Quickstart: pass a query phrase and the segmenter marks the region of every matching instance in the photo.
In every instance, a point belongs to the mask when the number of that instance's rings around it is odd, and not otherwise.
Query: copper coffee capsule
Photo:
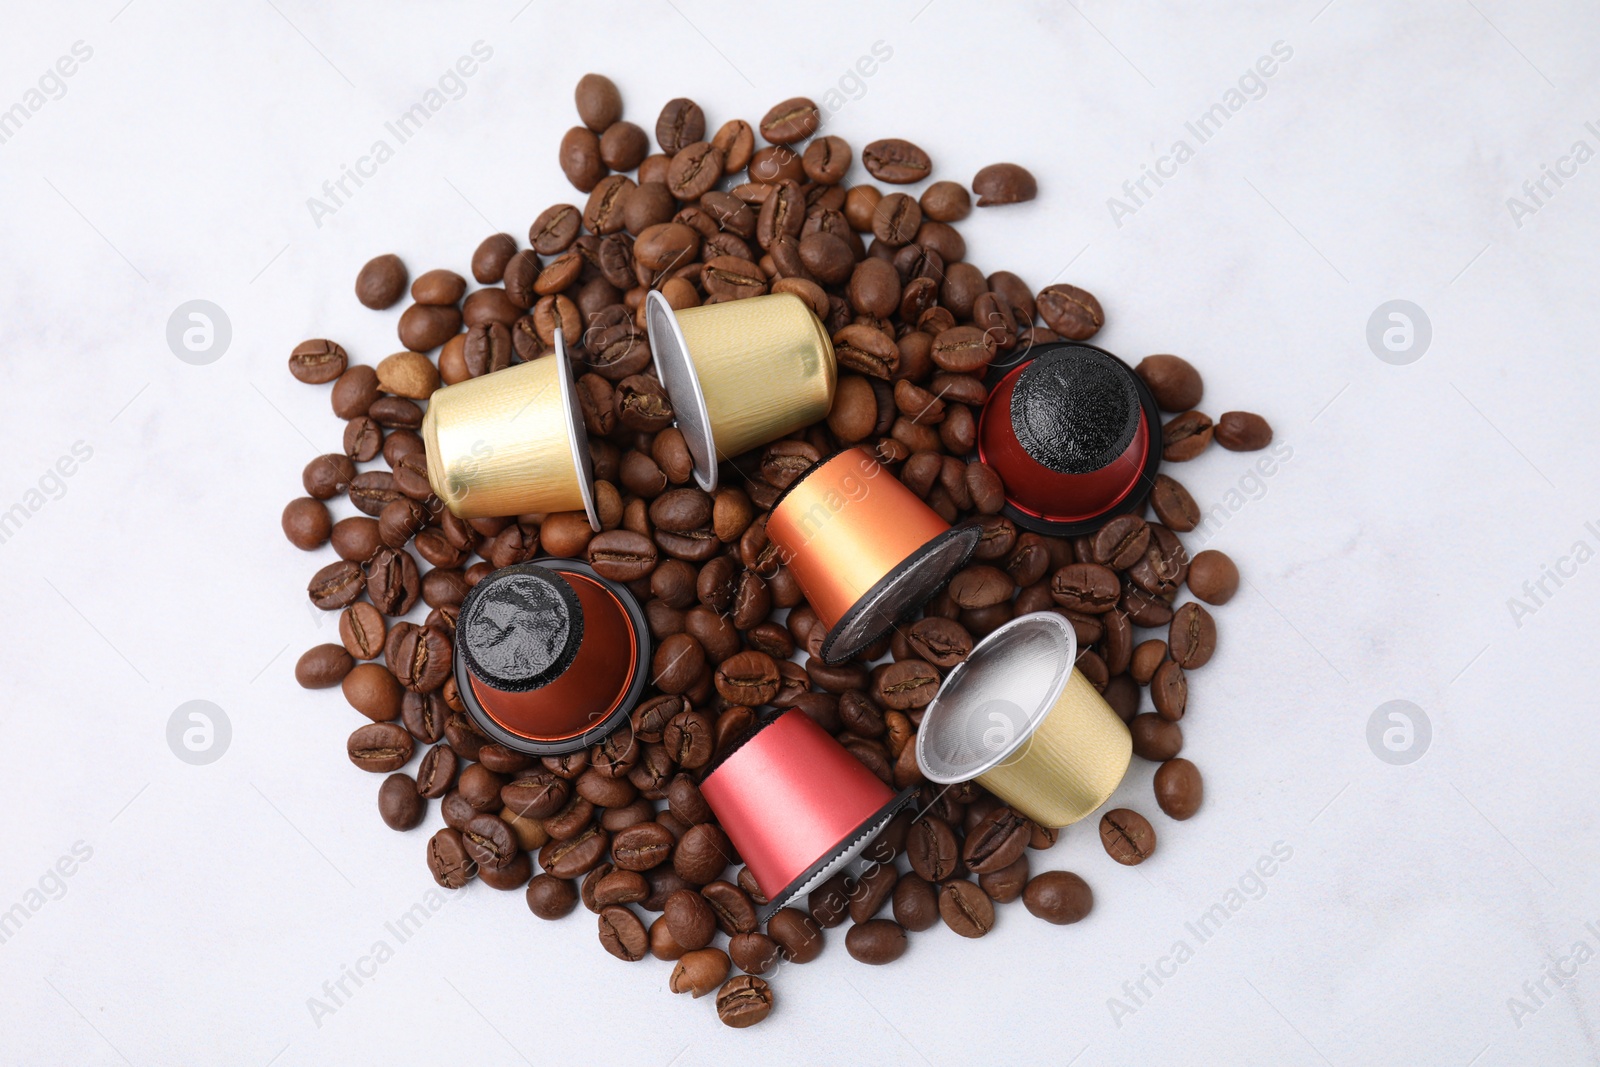
[[[430,399],[421,430],[426,452],[429,481],[434,492],[458,517],[473,518],[583,510],[594,530],[601,529],[595,506],[590,452],[562,334],[557,329],[552,354],[437,390]]]
[[[674,311],[659,291],[653,291],[646,297],[646,323],[655,364],[694,463],[695,480],[706,492],[717,488],[717,464],[825,418],[832,406],[836,382],[836,364],[830,337],[805,302],[793,294],[772,294]]]
[[[1051,343],[1032,347],[1027,361],[1015,368],[994,372],[978,429],[978,457],[998,473],[1006,491],[1005,515],[1028,530],[1060,536],[1073,536],[1096,529],[1106,518],[1143,507],[1162,457],[1161,424],[1153,396],[1132,369],[1108,352],[1080,343]]]
[[[982,532],[975,524],[950,525],[859,446],[840,452],[813,467],[788,488],[771,510],[765,532],[827,631],[820,650],[825,663],[838,663],[849,659],[926,601],[969,558]]]
[[[603,578],[584,562],[554,558],[500,568],[474,586],[462,603],[457,621],[454,666],[461,698],[475,724],[488,736],[514,750],[539,756],[578,751],[602,739],[626,720],[645,685],[651,653],[649,630],[642,610],[627,589]]]
[[[1017,811],[1044,826],[1061,827],[1080,820],[1104,804],[1124,778],[1133,746],[1128,728],[1074,664],[1078,645],[1070,621],[1046,610],[1016,618],[989,634],[949,673],[925,713],[915,742],[919,768],[932,783],[949,784],[975,780]]]

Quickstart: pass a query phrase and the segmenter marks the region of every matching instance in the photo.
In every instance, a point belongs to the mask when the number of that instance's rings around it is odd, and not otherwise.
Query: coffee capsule
[[[759,911],[760,921],[809,893],[858,856],[899,810],[916,794],[914,788],[895,793],[804,712],[792,709],[761,721],[743,740],[711,766],[700,783],[701,793],[769,903]]]
[[[1111,796],[1127,771],[1133,745],[1128,728],[1075,666],[1077,642],[1070,622],[1053,611],[1027,614],[1004,624],[978,643],[966,660],[952,669],[926,710],[916,739],[918,765],[930,782],[953,784],[974,779],[1017,811],[1045,827],[1061,827],[1087,817]]]
[[[476,726],[492,739],[516,751],[543,756],[577,751],[597,742],[627,720],[644,687],[652,652],[646,617],[631,593],[578,560],[552,558],[499,568],[473,587],[461,604],[455,634],[454,668],[461,698]]]
[[[839,663],[851,658],[932,596],[951,574],[966,563],[982,534],[979,526],[969,523],[952,527],[860,446],[842,451],[811,468],[784,492],[770,512],[765,532],[781,563],[789,569],[827,632],[820,649],[824,662]]]
[[[500,517],[532,513],[584,511],[594,531],[599,531],[588,442],[562,334],[556,330],[553,354],[436,390],[431,397],[421,427],[431,489],[460,518]]]
[[[1060,536],[1073,536],[1096,529],[1106,518],[1143,507],[1162,457],[1161,424],[1155,400],[1141,379],[1125,363],[1099,348],[1079,343],[1050,343],[1032,347],[1024,364],[992,373],[990,394],[980,417],[977,456],[999,473],[1006,495],[1005,515],[1027,530]]]
[[[692,458],[696,482],[708,492],[717,488],[717,464],[825,418],[832,407],[837,375],[832,343],[822,324],[802,299],[792,294],[772,294],[674,311],[658,290],[646,297],[646,322],[654,361]]]

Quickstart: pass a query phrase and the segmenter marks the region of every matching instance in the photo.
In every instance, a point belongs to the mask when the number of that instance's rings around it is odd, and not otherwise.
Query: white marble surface
[[[11,10],[0,45],[0,110],[21,102],[29,117],[0,144],[4,508],[42,504],[0,544],[6,685],[0,902],[13,921],[0,950],[0,1061],[22,1064],[576,1062],[594,1040],[620,1063],[701,1063],[1572,1063],[1593,1061],[1600,946],[1594,662],[1600,562],[1560,562],[1600,548],[1593,441],[1600,162],[1561,164],[1576,140],[1600,150],[1596,9],[1576,2],[1312,0],[1287,4],[967,4],[950,0],[770,6],[701,3],[436,5],[100,0]],[[573,197],[554,164],[578,74],[609,71],[643,126],[671,95],[695,97],[715,122],[844,85],[831,129],[854,143],[904,135],[932,153],[939,176],[966,181],[985,162],[1016,158],[1040,176],[1040,199],[963,225],[974,263],[1091,288],[1109,313],[1100,342],[1127,357],[1176,350],[1205,370],[1207,409],[1264,412],[1293,457],[1259,479],[1251,457],[1215,450],[1177,473],[1225,518],[1207,543],[1236,557],[1250,585],[1219,614],[1224,644],[1193,682],[1186,751],[1207,774],[1206,808],[1185,825],[1155,815],[1147,765],[1134,768],[1118,797],[1156,816],[1160,853],[1138,870],[1115,867],[1083,826],[1038,861],[1082,872],[1098,895],[1087,922],[1057,930],[1012,907],[981,943],[933,930],[891,968],[860,968],[841,949],[778,976],[779,1011],[753,1032],[721,1028],[709,1003],[674,1003],[662,965],[623,966],[598,950],[590,916],[539,924],[515,894],[464,892],[401,945],[384,925],[428,894],[422,832],[390,834],[373,811],[376,782],[347,765],[342,742],[356,719],[335,693],[303,693],[291,678],[296,654],[333,633],[299,591],[315,566],[276,530],[304,460],[340,439],[324,393],[289,379],[283,360],[301,337],[331,335],[372,363],[394,348],[393,318],[359,308],[349,290],[359,264],[381,250],[459,270],[490,227],[520,233],[544,205]],[[320,228],[306,206],[479,40],[493,57]],[[231,322],[231,345],[209,366],[180,362],[165,341],[169,315],[192,298],[215,302]],[[1433,343],[1408,366],[1379,361],[1365,339],[1373,309],[1400,298],[1426,309]],[[224,708],[232,742],[208,767],[180,762],[165,741],[173,710],[196,698]],[[1413,701],[1432,725],[1425,757],[1396,767],[1368,749],[1368,718],[1388,700]],[[1292,52],[1204,145],[1185,130],[1278,43]],[[1117,224],[1106,202],[1184,138],[1196,149],[1170,179]],[[308,1004],[382,940],[394,955],[320,1020]],[[1506,203],[1547,164],[1572,175],[1519,221]],[[1187,926],[1242,884],[1252,893],[1204,943]],[[1547,565],[1571,572],[1527,614],[1507,606]],[[36,99],[27,94],[78,42],[93,53]],[[858,86],[846,74],[878,41],[893,55]],[[1250,872],[1274,848],[1290,857],[1256,888]],[[91,453],[58,482],[47,473],[75,448]]]

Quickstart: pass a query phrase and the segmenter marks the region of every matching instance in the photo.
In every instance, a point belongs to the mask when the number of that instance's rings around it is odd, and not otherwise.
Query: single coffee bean
[[[1190,532],[1197,526],[1201,517],[1200,509],[1186,489],[1179,482],[1164,474],[1157,474],[1150,496],[1150,503],[1158,518],[1166,526],[1175,532]]]
[[[1157,762],[1165,761],[1176,756],[1182,747],[1182,732],[1177,723],[1155,713],[1140,713],[1128,725],[1133,738],[1133,751],[1142,758]]]
[[[1180,356],[1162,354],[1145,357],[1134,369],[1148,387],[1160,408],[1170,412],[1183,412],[1194,408],[1199,404],[1203,394],[1203,382],[1197,370]]]
[[[852,926],[846,935],[846,948],[850,955],[859,962],[871,965],[880,965],[890,963],[904,955],[908,942],[905,929],[895,922],[887,919],[872,919]]]
[[[1068,340],[1087,340],[1097,332],[1104,323],[1104,313],[1097,299],[1085,290],[1065,283],[1049,285],[1037,295],[1037,312],[1055,333]]]
[[[507,823],[496,815],[484,812],[475,815],[461,832],[464,844],[470,857],[482,868],[503,868],[520,855],[520,847],[515,836]]]
[[[1167,650],[1165,641],[1152,639],[1140,643],[1135,649],[1131,658],[1130,671],[1134,681],[1141,685],[1149,685],[1158,669],[1166,658]]]
[[[288,361],[291,374],[298,380],[310,384],[321,384],[332,381],[345,372],[348,360],[347,352],[335,342],[324,339],[313,339],[302,342],[293,349]]]
[[[1150,542],[1150,529],[1145,520],[1135,515],[1121,515],[1111,519],[1094,534],[1091,540],[1091,549],[1094,562],[1120,570],[1128,569],[1141,559]]]
[[[1153,853],[1156,843],[1154,831],[1147,819],[1131,809],[1119,808],[1104,814],[1099,826],[1101,840],[1108,854],[1119,863],[1132,866],[1141,863]]]
[[[624,583],[647,577],[656,564],[658,555],[656,546],[649,538],[630,530],[616,529],[603,532],[595,536],[588,545],[587,560],[602,577]]]
[[[370,603],[358,601],[348,606],[340,615],[339,630],[341,641],[350,655],[360,660],[371,660],[382,654],[388,627],[383,615]]]
[[[961,220],[970,214],[972,203],[967,189],[958,183],[946,180],[932,183],[922,194],[919,201],[925,215],[929,218],[942,223],[951,223]]]
[[[390,722],[398,717],[402,709],[403,689],[387,667],[376,663],[362,663],[354,666],[342,681],[342,692],[353,708],[377,722]]]
[[[1158,666],[1150,680],[1152,702],[1161,718],[1175,723],[1185,715],[1187,700],[1187,682],[1183,669],[1176,662],[1166,661]]]
[[[915,873],[909,873],[900,877],[895,885],[892,900],[892,908],[895,921],[904,928],[914,932],[929,929],[939,918],[937,892],[932,883]]]
[[[331,534],[332,520],[326,507],[321,501],[308,497],[301,497],[291,501],[285,508],[282,515],[282,528],[287,539],[298,548],[309,551],[327,542]]]
[[[452,671],[452,640],[437,628],[401,623],[385,646],[386,661],[402,687],[413,692],[426,693],[439,689]]]
[[[953,875],[960,860],[956,839],[950,824],[940,818],[929,815],[917,819],[911,826],[906,842],[906,854],[913,871],[931,883],[940,883]]]
[[[354,463],[349,457],[342,454],[332,453],[313,458],[302,471],[302,483],[307,493],[316,500],[327,500],[347,490],[356,475]]]
[[[420,427],[422,420],[422,409],[411,400],[399,397],[383,396],[375,400],[370,406],[367,413],[384,428],[392,430],[404,429],[414,431]],[[395,440],[395,435],[391,434],[385,443]],[[387,450],[385,454],[386,459],[390,459]],[[400,441],[410,440],[401,437]],[[416,443],[420,444],[420,437]]]
[[[421,353],[407,351],[393,354],[380,361],[376,372],[381,386],[388,393],[412,399],[427,399],[440,385],[439,373],[433,361]]]
[[[328,643],[314,646],[301,655],[295,666],[296,681],[304,688],[328,688],[339,684],[348,675],[355,665],[355,661],[348,651],[340,645]]]
[[[458,765],[457,754],[446,744],[432,746],[422,759],[417,776],[417,788],[422,796],[435,799],[442,798],[450,792],[455,783]]]
[[[688,951],[678,960],[669,980],[669,989],[674,993],[688,992],[696,999],[716,989],[726,981],[732,966],[728,954],[717,948],[702,948]]]
[[[1052,576],[1050,590],[1052,597],[1057,604],[1070,610],[1092,614],[1106,613],[1116,607],[1121,590],[1121,585],[1114,570],[1102,565],[1090,563],[1073,563],[1061,568]]]
[[[1185,820],[1193,816],[1200,806],[1203,796],[1203,785],[1200,773],[1193,763],[1184,758],[1174,758],[1162,763],[1156,772],[1153,781],[1156,800],[1162,811],[1175,820]]]
[[[994,904],[978,885],[965,879],[955,879],[945,882],[940,888],[938,898],[940,916],[951,930],[963,937],[974,938],[982,937],[993,928],[995,917]]]
[[[384,437],[383,430],[374,419],[364,414],[349,420],[343,434],[342,441],[345,454],[355,461],[364,462],[374,459],[380,451]]]
[[[967,609],[990,607],[1010,600],[1015,590],[1015,585],[1009,574],[998,568],[983,564],[973,564],[958,572],[951,578],[947,593],[960,608]]]
[[[754,903],[746,892],[733,883],[723,880],[717,880],[705,886],[701,892],[714,915],[719,929],[730,936],[756,931],[758,925],[758,919]]]
[[[1021,895],[1029,879],[1029,862],[1025,853],[1010,864],[995,871],[980,874],[978,881],[981,889],[996,903],[1010,903]]]
[[[1057,925],[1076,923],[1088,915],[1093,905],[1093,891],[1082,878],[1074,873],[1062,871],[1047,871],[1031,879],[1023,892],[1023,902],[1028,911],[1036,917]]]
[[[612,859],[619,869],[635,871],[647,871],[657,867],[669,859],[676,843],[672,832],[658,822],[643,822],[619,831],[612,842]]]
[[[353,602],[365,589],[366,579],[361,568],[351,561],[341,560],[321,568],[313,577],[308,585],[308,595],[315,605],[324,610],[336,610]]]
[[[962,857],[969,870],[980,874],[997,871],[1010,865],[1023,855],[1031,835],[1031,824],[1028,819],[1008,807],[996,807],[967,834]]]
[[[768,973],[776,967],[780,956],[778,943],[765,934],[757,932],[735,934],[729,941],[728,952],[734,965],[744,972],[760,975]]]
[[[767,922],[767,935],[776,942],[784,959],[792,963],[805,963],[815,959],[821,953],[824,943],[824,935],[821,927],[810,915],[794,907],[780,908]]]
[[[347,742],[347,754],[352,763],[361,769],[372,772],[386,773],[398,770],[408,762],[414,752],[414,741],[401,725],[390,722],[373,722],[360,727],[351,734]]]
[[[602,161],[599,137],[594,131],[582,126],[569,129],[560,141],[558,156],[559,166],[571,184],[582,192],[591,192],[606,174],[607,169]]]
[[[1191,410],[1174,417],[1165,424],[1162,431],[1163,447],[1163,458],[1171,463],[1191,460],[1203,452],[1213,438],[1213,424],[1209,417],[1198,411]]]
[[[733,849],[724,831],[714,823],[705,823],[691,827],[680,838],[672,856],[673,869],[677,875],[693,885],[703,886],[718,879],[732,860]]]
[[[503,280],[506,264],[517,251],[516,239],[509,234],[499,233],[484,239],[472,255],[471,270],[475,280],[484,285],[498,284]]]
[[[630,871],[609,869],[609,865],[603,865],[590,873],[590,878],[600,875],[596,880],[593,894],[596,911],[608,906],[642,902],[649,894],[649,886],[642,874]]]
[[[624,961],[635,962],[643,958],[649,947],[649,936],[641,920],[629,907],[614,905],[602,909],[599,916],[599,940],[606,951]]]
[[[619,90],[612,80],[601,74],[587,73],[578,81],[575,91],[575,102],[579,116],[586,126],[597,133],[602,132],[620,119],[623,112],[623,104]]]
[[[413,557],[406,550],[383,547],[375,552],[362,567],[367,594],[380,611],[391,616],[402,616],[409,612],[420,593],[421,582],[419,570]]]
[[[979,170],[973,180],[972,188],[978,195],[977,206],[981,207],[1022,202],[1034,199],[1037,194],[1037,184],[1035,178],[1025,167],[1012,163],[997,163],[986,166]]]
[[[734,1028],[746,1028],[763,1021],[771,1012],[775,998],[769,984],[762,978],[743,973],[730,979],[718,991],[716,1001],[718,1017],[724,1024]]]
[[[617,121],[600,134],[600,155],[602,163],[614,171],[622,172],[633,170],[641,165],[649,153],[649,140],[645,130],[633,122]]]
[[[476,866],[468,855],[461,834],[457,831],[447,827],[440,830],[429,840],[427,848],[427,863],[436,883],[445,888],[457,889],[462,887],[476,874]]]
[[[690,951],[703,948],[709,944],[717,932],[716,916],[706,899],[700,893],[690,889],[682,889],[669,894],[663,909],[663,916],[674,941],[683,948]]]
[[[418,791],[415,781],[408,775],[398,772],[386,778],[379,789],[379,811],[384,823],[392,829],[399,831],[409,830],[420,824],[426,815],[426,805]]]
[[[501,810],[500,790],[506,784],[505,777],[489,770],[481,764],[473,762],[462,768],[456,789],[475,811],[492,813]]]
[[[1213,605],[1226,604],[1237,591],[1240,579],[1237,567],[1228,555],[1216,550],[1205,550],[1196,555],[1189,565],[1186,583],[1197,598]]]
[[[452,304],[438,305],[414,303],[402,314],[398,327],[398,336],[404,348],[417,352],[427,352],[439,346],[460,331],[463,319],[461,311]]]
[[[658,118],[655,129],[656,140],[665,154],[670,157],[689,145],[702,140],[705,133],[705,121],[704,114],[699,105],[686,98],[676,98],[669,101],[663,108]]]
[[[380,397],[381,391],[377,373],[371,366],[356,365],[348,367],[336,380],[330,394],[330,400],[334,413],[339,417],[348,420],[367,415],[372,403]]]
[[[914,657],[883,666],[874,672],[872,696],[879,705],[898,710],[925,707],[937,693],[941,679],[938,671],[930,664]]]
[[[570,880],[557,878],[547,873],[540,873],[529,882],[525,895],[529,909],[540,918],[548,920],[559,919],[572,912],[578,903],[578,894]]]
[[[602,863],[609,847],[608,835],[600,827],[590,824],[574,836],[562,839],[553,837],[540,851],[539,858],[540,866],[547,872],[560,877],[577,877],[586,873]]]
[[[927,153],[913,143],[900,139],[884,139],[869,143],[862,151],[862,162],[870,174],[876,179],[893,184],[909,184],[924,180],[931,171],[931,163]]]
[[[1168,641],[1169,653],[1174,662],[1187,670],[1197,669],[1209,661],[1215,650],[1216,642],[1216,630],[1214,621],[1205,608],[1195,602],[1188,602],[1179,607],[1173,615],[1169,626]]]
[[[716,669],[714,682],[717,692],[730,703],[754,708],[771,702],[778,692],[780,677],[777,664],[772,657],[758,651],[745,651],[737,654],[722,662]]]

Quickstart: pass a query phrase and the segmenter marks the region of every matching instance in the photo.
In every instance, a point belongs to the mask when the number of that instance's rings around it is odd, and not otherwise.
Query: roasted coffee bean
[[[602,132],[620,119],[623,111],[623,104],[619,90],[612,80],[602,74],[588,73],[581,77],[575,89],[575,102],[579,116],[586,126],[597,133]]]
[[[461,833],[448,827],[438,831],[429,841],[427,848],[427,863],[436,883],[445,888],[457,889],[465,885],[476,874],[476,866],[468,856]]]
[[[935,816],[926,815],[913,822],[906,839],[906,854],[913,871],[931,883],[939,883],[953,875],[960,860],[957,841],[949,823]]]
[[[717,992],[716,1006],[719,1019],[726,1025],[735,1028],[746,1028],[763,1021],[771,1012],[775,998],[769,984],[762,978],[747,974],[731,977]]]
[[[1137,865],[1149,857],[1156,847],[1156,838],[1152,827],[1145,817],[1130,809],[1120,808],[1106,813],[1100,821],[1099,831],[1102,843],[1109,855],[1119,863],[1126,865]]]
[[[339,624],[341,642],[350,655],[360,660],[371,660],[382,654],[387,633],[387,624],[382,614],[372,604],[365,602],[356,602],[347,607],[341,614]]]
[[[1012,864],[1023,855],[1031,835],[1031,825],[1028,819],[1008,807],[996,807],[967,834],[964,846],[963,859],[968,869],[979,874],[997,871]]]
[[[727,935],[734,936],[755,931],[759,925],[755,906],[747,893],[734,883],[723,880],[717,880],[705,886],[701,892],[716,918],[718,927]]]
[[[767,935],[776,942],[784,959],[792,963],[805,963],[815,959],[821,953],[824,943],[823,929],[810,915],[796,908],[785,907],[780,909],[767,921]]]
[[[702,490],[691,488],[669,490],[650,503],[649,512],[651,521],[657,528],[677,532],[688,532],[707,525],[712,519],[713,505],[712,498]]]
[[[1214,438],[1219,445],[1232,451],[1255,451],[1266,447],[1272,440],[1271,426],[1260,415],[1244,412],[1225,412],[1217,421],[1214,428]]]
[[[402,616],[411,610],[420,592],[421,580],[414,558],[407,551],[383,547],[376,551],[362,567],[367,593],[379,610],[390,616]]]
[[[1189,532],[1197,526],[1202,515],[1193,498],[1181,484],[1165,474],[1157,474],[1150,496],[1151,507],[1164,525],[1177,532]]]
[[[612,860],[620,870],[648,871],[661,865],[669,859],[676,843],[672,832],[658,822],[643,822],[619,831],[612,841]]]
[[[1074,563],[1058,569],[1051,579],[1050,594],[1057,604],[1070,610],[1093,614],[1108,612],[1117,606],[1121,586],[1114,571],[1102,565],[1090,563]]]
[[[1240,580],[1238,569],[1229,556],[1219,551],[1205,550],[1196,555],[1189,565],[1186,582],[1197,598],[1209,604],[1218,605],[1227,603],[1237,591]]]
[[[463,843],[471,859],[482,868],[502,868],[512,862],[520,853],[518,842],[508,825],[495,814],[481,813],[472,818],[462,832]]]
[[[1092,537],[1091,546],[1094,562],[1120,570],[1129,568],[1142,557],[1150,540],[1150,530],[1146,521],[1136,515],[1122,515],[1110,519]]]
[[[1037,184],[1033,175],[1025,167],[1012,163],[997,163],[986,166],[979,170],[973,180],[972,188],[978,195],[977,206],[981,207],[1016,203],[1032,200],[1037,194]]]
[[[948,588],[948,594],[959,607],[966,609],[990,607],[1010,600],[1016,586],[1009,574],[998,568],[983,564],[973,564],[952,575]]]
[[[1182,667],[1171,661],[1166,661],[1156,669],[1150,681],[1152,702],[1161,718],[1174,723],[1185,715],[1187,699],[1187,681]]]
[[[1079,875],[1062,871],[1047,871],[1031,879],[1022,894],[1024,905],[1031,914],[1052,924],[1064,925],[1078,922],[1088,915],[1093,905],[1093,892]]]
[[[570,795],[570,788],[566,780],[546,770],[539,770],[523,774],[502,786],[500,790],[500,798],[506,809],[515,813],[533,818],[543,819],[554,815],[567,805]]]
[[[676,198],[686,201],[696,200],[715,187],[722,177],[724,159],[721,151],[708,142],[698,141],[687,145],[673,156],[668,171],[666,186]]]
[[[901,139],[884,139],[871,142],[862,151],[862,163],[874,178],[893,184],[910,184],[924,180],[931,171],[931,163],[927,154],[915,144]]]
[[[717,948],[703,948],[685,952],[677,962],[669,980],[669,989],[674,993],[688,992],[696,999],[720,987],[727,979],[731,966],[728,954]]]
[[[424,756],[418,769],[417,788],[422,796],[435,799],[443,798],[455,785],[458,763],[455,752],[447,745],[434,745]]]
[[[893,339],[876,328],[860,324],[852,324],[835,333],[832,338],[837,359],[842,367],[881,380],[889,380],[899,368],[899,351]]]
[[[1142,758],[1156,762],[1161,762],[1175,757],[1182,749],[1182,730],[1176,723],[1154,713],[1143,713],[1135,716],[1128,724],[1133,738],[1133,752]]]
[[[355,465],[348,456],[341,454],[327,454],[311,460],[302,471],[302,483],[307,493],[313,498],[320,501],[327,500],[348,490],[356,474]]]
[[[1203,382],[1197,370],[1180,356],[1162,354],[1145,357],[1134,369],[1148,387],[1161,409],[1172,412],[1183,412],[1194,408],[1199,404],[1203,394]]]
[[[596,910],[609,906],[642,902],[649,894],[649,884],[640,873],[623,870],[609,870],[598,879],[594,891]],[[596,868],[596,872],[590,872],[592,876],[604,868]]]
[[[778,692],[780,677],[776,662],[767,654],[755,651],[740,652],[722,662],[716,669],[714,682],[717,692],[730,703],[750,707],[757,707],[771,702]]]
[[[308,497],[302,497],[291,501],[282,512],[282,528],[287,539],[298,548],[309,551],[327,542],[331,534],[333,524],[326,506],[318,500]]]
[[[939,672],[930,664],[915,658],[907,658],[875,670],[872,694],[874,700],[881,706],[898,710],[925,707],[938,691],[940,680]]]
[[[372,367],[361,365],[348,367],[336,380],[330,394],[330,400],[334,412],[338,417],[349,420],[366,415],[372,405],[381,395],[377,372]]]
[[[426,693],[439,689],[452,671],[452,643],[449,637],[437,629],[401,623],[399,637],[386,644],[385,653],[389,667],[403,687],[412,692]]]
[[[974,938],[982,937],[993,928],[995,917],[993,902],[978,885],[963,878],[945,882],[939,889],[938,902],[940,916],[951,930],[963,937]]]
[[[1188,461],[1199,455],[1211,441],[1213,434],[1213,426],[1209,417],[1200,412],[1191,410],[1175,417],[1163,426],[1163,458],[1170,462]]]
[[[372,722],[357,728],[347,740],[347,754],[352,763],[361,769],[372,772],[387,773],[403,767],[410,759],[414,750],[414,741],[404,728],[392,722]]]
[[[649,948],[649,937],[643,923],[633,911],[625,906],[613,905],[602,909],[599,916],[599,940],[606,951],[618,958],[628,962],[634,962],[643,958]]]
[[[424,744],[434,744],[445,736],[445,725],[451,712],[440,693],[420,694],[402,691],[401,716],[402,722],[415,739]],[[448,689],[453,682],[444,687]]]
[[[344,607],[360,596],[365,587],[366,579],[361,568],[352,562],[341,560],[321,568],[313,577],[308,585],[308,594],[315,605],[324,610],[334,610]]]
[[[648,576],[655,565],[658,557],[656,545],[647,537],[629,530],[607,530],[595,536],[588,545],[587,560],[601,576],[617,582],[630,582]]]
[[[895,921],[905,929],[915,932],[929,929],[939,918],[939,908],[936,888],[926,879],[914,872],[900,876],[895,885],[892,897],[892,909]]]
[[[665,726],[662,733],[662,744],[669,756],[682,767],[688,770],[696,770],[708,763],[713,755],[715,743],[713,722],[706,716],[695,709],[677,713]]]
[[[767,973],[775,968],[780,957],[780,950],[777,942],[765,934],[754,932],[734,935],[729,941],[728,952],[734,965],[744,972],[758,975]]]
[[[550,920],[559,919],[572,912],[578,903],[578,893],[570,880],[558,878],[545,872],[533,877],[526,889],[525,896],[529,909],[540,918]]]
[[[600,139],[593,130],[581,126],[570,128],[560,141],[558,159],[560,168],[571,184],[582,192],[590,192],[606,174],[606,168],[601,158]]]
[[[386,825],[397,831],[409,830],[420,824],[426,815],[426,805],[419,794],[416,783],[405,773],[394,773],[385,779],[379,791],[379,808],[380,816]]]
[[[1037,295],[1037,311],[1052,331],[1064,339],[1081,341],[1091,338],[1104,323],[1104,313],[1097,299],[1085,290],[1065,283],[1049,285]]]
[[[1216,642],[1216,632],[1214,620],[1203,606],[1190,601],[1178,608],[1172,617],[1168,634],[1168,647],[1171,658],[1180,666],[1187,670],[1199,668],[1209,661],[1215,650]]]
[[[541,849],[539,857],[540,866],[546,871],[559,877],[576,877],[586,873],[603,861],[609,847],[609,835],[601,828],[591,824],[574,836],[562,839],[553,839]]]
[[[873,918],[890,900],[899,875],[892,862],[878,862],[869,867],[857,881],[849,895],[847,909],[850,919],[857,924],[864,923]]]
[[[925,215],[931,219],[944,223],[955,222],[969,216],[972,204],[968,191],[958,183],[950,181],[937,181],[928,186],[922,194],[919,201]]]
[[[672,156],[691,144],[702,140],[705,133],[705,117],[699,105],[685,98],[674,98],[664,106],[656,123],[655,134],[657,142],[666,156]]]
[[[1164,762],[1157,769],[1153,781],[1156,800],[1162,811],[1175,820],[1185,820],[1193,816],[1200,806],[1203,796],[1203,784],[1199,771],[1191,761],[1181,758],[1174,758]]]
[[[690,951],[703,948],[710,943],[717,932],[716,917],[705,897],[691,889],[681,889],[667,896],[663,910],[663,916],[674,941],[683,948]]]
[[[979,874],[979,886],[995,903],[1008,903],[1018,898],[1024,890],[1029,877],[1029,862],[1025,854],[1010,864],[995,871]]]
[[[880,965],[890,963],[904,955],[908,942],[905,929],[896,922],[886,919],[872,919],[852,926],[846,935],[846,948],[850,955],[859,962],[871,965]]]
[[[505,776],[497,774],[475,761],[466,765],[461,771],[457,784],[457,790],[473,809],[480,812],[496,812],[502,809],[500,791],[506,783]]]
[[[940,668],[947,669],[964,660],[971,651],[974,643],[970,634],[956,621],[935,616],[918,620],[905,630],[906,639],[911,649],[916,655]]]
[[[340,684],[356,665],[354,659],[346,649],[336,644],[322,644],[313,647],[302,654],[296,664],[295,675],[298,684],[305,688],[327,688]]]
[[[695,886],[703,886],[718,879],[732,860],[733,851],[725,832],[716,823],[704,823],[689,828],[679,840],[672,856],[673,869],[677,875]]]
[[[323,339],[313,339],[302,342],[293,349],[288,361],[291,374],[298,380],[310,384],[322,384],[339,378],[346,370],[348,358],[344,348],[335,342]]]
[[[618,120],[600,134],[600,160],[609,168],[619,172],[632,170],[639,166],[649,154],[649,139],[645,131],[635,123]]]

